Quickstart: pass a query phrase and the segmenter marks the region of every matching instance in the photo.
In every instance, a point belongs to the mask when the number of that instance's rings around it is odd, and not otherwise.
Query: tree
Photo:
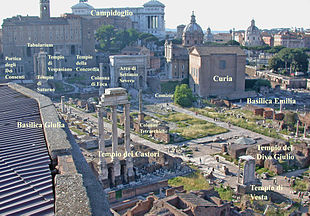
[[[183,107],[188,107],[192,106],[192,105],[195,100],[194,95],[193,97],[192,91],[187,84],[182,84],[177,86],[176,85],[176,89],[174,95],[174,103],[179,105]]]
[[[105,51],[118,51],[129,45],[133,44],[137,41],[139,37],[139,33],[134,29],[122,30],[117,30],[114,26],[110,25],[102,25],[97,31],[96,35],[96,39],[100,42],[100,48]]]
[[[116,31],[113,25],[102,25],[97,31],[97,32],[95,35],[96,39],[100,42],[100,47],[104,50],[109,51],[112,47],[113,42],[115,39],[116,35]]]
[[[269,80],[261,79],[246,79],[245,84],[245,88],[248,90],[256,90],[254,91],[259,92],[261,87],[263,87],[263,86],[271,88],[271,84]]]
[[[277,56],[274,57],[268,60],[269,68],[270,69],[274,69],[272,70],[279,71],[277,70],[284,67],[284,64],[282,60]]]
[[[182,39],[177,38],[179,39],[173,39],[172,42],[174,44],[182,44]]]
[[[283,61],[285,65],[285,70],[287,74],[288,70],[289,69],[287,69],[293,60],[293,56],[290,48],[286,48],[282,49],[278,54],[278,57]]]
[[[276,71],[281,68],[285,68],[286,73],[289,73],[288,68],[292,68],[290,69],[295,72],[297,71],[306,72],[308,68],[308,56],[304,50],[299,48],[294,49],[288,48],[279,48],[280,50],[274,57],[269,60],[269,67],[270,69],[274,69]]]
[[[234,40],[231,40],[227,42],[226,41],[225,45],[233,45],[240,46],[240,43]]]
[[[286,47],[283,46],[275,46],[273,47],[269,50],[266,51],[269,53],[275,53],[273,54],[277,53],[284,48]]]
[[[308,68],[308,60],[309,56],[301,49],[293,49],[292,52],[293,58],[293,62],[292,60],[291,66],[293,71],[301,71],[306,72]]]
[[[294,127],[295,123],[296,123],[298,116],[296,113],[292,112],[287,112],[285,115],[284,119],[283,120],[285,124],[291,128]]]

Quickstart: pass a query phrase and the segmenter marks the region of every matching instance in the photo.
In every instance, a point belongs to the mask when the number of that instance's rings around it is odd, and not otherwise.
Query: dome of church
[[[92,6],[84,2],[81,2],[71,7],[73,9],[94,9]]]
[[[248,27],[247,30],[248,33],[255,33],[259,32],[259,30],[255,25],[255,21],[254,18],[251,22],[251,26]]]
[[[164,7],[166,6],[162,3],[156,0],[150,0],[150,1],[144,4],[143,6],[146,7]]]
[[[194,11],[191,17],[191,21],[190,24],[188,24],[185,28],[183,33],[187,34],[188,33],[197,33],[195,32],[202,34],[203,34],[203,31],[201,27],[196,23],[196,19],[194,13]]]

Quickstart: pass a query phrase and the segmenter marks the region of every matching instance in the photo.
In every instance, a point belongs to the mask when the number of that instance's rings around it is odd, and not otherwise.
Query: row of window
[[[49,37],[45,34],[42,33],[41,37],[41,40],[48,38],[51,40],[55,39],[58,40],[63,40],[65,37],[65,40],[72,39],[70,40],[77,39],[81,39],[81,35],[77,35],[77,33],[75,36],[71,34],[69,38],[68,34],[64,35],[66,36],[57,34],[56,35],[54,38],[53,33],[50,33]],[[18,38],[17,35],[9,35],[8,37],[8,41],[11,43],[14,37],[14,41],[17,41]],[[38,39],[36,34],[32,39],[31,35],[31,33],[28,33],[28,38],[30,42],[33,39],[35,41],[39,40]],[[20,34],[19,36],[19,40],[23,40],[24,39],[24,35]]]

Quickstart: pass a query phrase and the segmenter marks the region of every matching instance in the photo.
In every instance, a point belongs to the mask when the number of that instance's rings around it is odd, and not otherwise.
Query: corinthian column
[[[112,106],[112,155],[114,155],[114,157],[112,157],[112,159],[114,170],[114,176],[112,176],[112,182],[113,182],[115,186],[120,185],[122,182],[120,171],[120,162],[118,156],[118,150],[117,152],[118,146],[118,141],[117,122],[117,106],[113,105],[115,106]]]
[[[298,137],[299,133],[299,120],[297,120],[296,132],[295,136]]]
[[[127,153],[129,153],[131,152],[130,143],[130,105],[129,103],[124,105],[125,129],[125,149]],[[132,157],[127,155],[131,155],[129,154],[127,154],[126,161],[126,170],[125,177],[127,182],[135,181],[134,180],[133,161]]]
[[[101,63],[99,64],[100,72],[100,80],[99,95],[99,99],[101,97],[104,92],[103,83],[103,79],[102,81],[103,77],[103,63]]]
[[[98,134],[99,132],[98,138],[99,156],[99,179],[105,189],[109,187],[108,178],[108,172],[105,157],[104,159],[103,155],[105,152],[104,132],[103,110],[103,108],[100,106],[97,107],[98,125]]]

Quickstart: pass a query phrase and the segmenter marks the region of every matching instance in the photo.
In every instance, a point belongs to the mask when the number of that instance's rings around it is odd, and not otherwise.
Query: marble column
[[[304,133],[303,137],[306,138],[308,126],[305,122],[304,127]]]
[[[100,74],[100,82],[99,93],[99,97],[101,97],[104,92],[103,83],[103,63],[101,63],[99,64]]]
[[[125,145],[125,149],[127,153],[129,153],[131,152],[130,141],[130,105],[129,103],[124,105],[125,129],[125,142],[124,140]],[[134,177],[133,163],[133,159],[131,156],[127,156],[126,159],[126,165],[125,178],[127,182],[130,182],[135,180]]]
[[[98,139],[99,157],[99,180],[104,188],[108,188],[109,186],[108,175],[108,171],[106,161],[104,157],[103,158],[103,153],[105,153],[104,131],[103,108],[100,106],[99,105],[97,110],[98,122],[98,134],[99,132]]]
[[[143,122],[144,120],[143,106],[142,95],[142,89],[140,89],[139,92],[139,97],[138,95],[139,101],[139,109],[138,118],[139,122]]]
[[[142,103],[142,91],[143,90],[139,89],[139,113],[142,113],[143,112],[142,108],[143,110]]]
[[[120,185],[122,182],[120,170],[120,162],[118,156],[117,158],[118,152],[118,140],[117,121],[117,106],[115,105],[110,107],[112,107],[112,153],[114,156],[112,159],[114,170],[114,175],[112,178],[112,182],[113,182],[115,186]]]
[[[297,120],[296,132],[295,136],[298,137],[299,133],[299,120]]]

